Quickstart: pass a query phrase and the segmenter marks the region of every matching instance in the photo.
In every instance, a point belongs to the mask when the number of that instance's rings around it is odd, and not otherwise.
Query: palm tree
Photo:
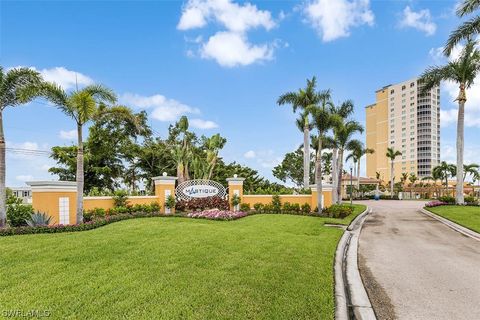
[[[466,179],[467,175],[471,175],[469,176],[474,177],[478,172],[479,167],[480,169],[480,165],[473,163],[472,164],[464,165],[464,180]]]
[[[452,177],[456,175],[456,170],[457,172],[455,165],[442,161],[440,165],[437,166],[432,169],[432,176],[437,177],[442,180],[446,180],[445,181],[446,194],[448,195],[448,179],[450,176]]]
[[[318,132],[318,137],[317,139],[318,145],[316,153],[315,166],[315,182],[317,189],[317,203],[318,213],[322,213],[322,197],[323,193],[322,176],[322,153],[323,147],[322,143],[324,140],[326,134],[333,126],[339,120],[337,116],[333,115],[330,111],[330,106],[331,104],[329,91],[318,93],[318,103],[313,105],[308,106],[307,110],[312,116],[314,126]]]
[[[110,112],[110,108],[105,103],[116,103],[116,95],[112,90],[104,86],[96,84],[87,86],[82,89],[76,89],[75,91],[67,93],[62,88],[55,84],[48,83],[43,86],[43,95],[54,104],[62,111],[76,122],[77,130],[77,165],[76,170],[77,192],[77,224],[83,223],[83,204],[84,182],[84,165],[83,130],[83,126],[105,112]]]
[[[459,84],[459,94],[457,98],[459,107],[457,125],[457,140],[456,144],[457,150],[457,173],[456,204],[464,204],[463,185],[463,167],[464,145],[464,116],[465,104],[467,100],[465,90],[471,87],[476,77],[480,72],[480,52],[476,48],[476,43],[469,39],[466,44],[459,58],[450,62],[446,66],[438,67],[429,67],[420,78],[424,85],[422,91],[427,91],[440,84],[441,81],[452,81]]]
[[[307,79],[307,85],[305,89],[300,89],[296,92],[288,92],[280,96],[277,101],[277,105],[291,104],[294,112],[298,109],[302,110],[304,139],[303,144],[304,157],[303,161],[304,181],[304,188],[308,188],[310,184],[310,155],[309,144],[310,132],[309,115],[306,111],[309,106],[317,104],[319,98],[316,89],[316,79],[314,76],[311,80]]]
[[[208,138],[207,137],[205,141],[207,157],[208,175],[203,178],[210,179],[211,179],[214,170],[218,159],[218,155],[219,151],[220,150],[224,147],[227,141],[226,139],[220,136],[220,134],[216,134]]]
[[[365,148],[363,144],[364,143],[357,144],[359,143],[354,143],[350,146],[354,149],[350,151],[352,152],[347,156],[346,161],[352,160],[354,164],[356,164],[357,187],[357,189],[360,189],[360,177],[361,159],[364,155],[369,154],[373,154],[374,150],[369,148]]]
[[[400,183],[401,181],[402,185],[407,181],[408,177],[408,173],[402,173],[400,179]]]
[[[449,38],[443,52],[447,55],[450,55],[454,47],[458,44],[463,40],[474,38],[475,35],[480,33],[480,16],[477,16],[465,22],[450,34]],[[472,13],[480,8],[480,0],[465,0],[457,7],[456,14],[460,17],[464,17]]]
[[[6,107],[15,107],[29,102],[39,95],[40,86],[43,81],[39,73],[28,68],[14,68],[5,73],[3,67],[0,66],[0,228],[5,227],[6,223],[6,188],[5,184],[6,176],[6,166],[5,162],[6,146],[3,125],[3,112]]]
[[[391,197],[393,197],[394,193],[394,181],[395,177],[394,172],[394,163],[395,159],[397,156],[401,156],[403,154],[399,151],[395,151],[394,148],[387,148],[387,150],[386,157],[390,159],[391,161],[391,168],[390,172],[391,178],[391,188],[390,193],[391,191]]]
[[[337,137],[335,127],[333,131],[334,135],[331,140],[332,156],[332,174],[333,190],[341,190],[341,182],[339,179],[342,173],[342,166],[340,162],[344,160],[339,156],[339,145]],[[337,115],[341,121],[338,122],[338,126],[340,126],[353,114],[354,110],[354,106],[352,100],[347,100],[338,106],[332,105],[331,108],[331,113]],[[333,192],[332,197],[332,203],[337,203],[340,201],[338,199],[340,196],[339,192]]]
[[[335,185],[336,199],[336,203],[341,203],[341,191],[342,187],[341,185],[343,173],[344,159],[344,154],[345,150],[350,149],[350,150],[355,148],[355,145],[361,144],[361,142],[352,138],[357,133],[362,133],[364,129],[362,125],[356,121],[339,121],[333,128],[334,136],[338,149],[337,163],[336,168],[336,175],[333,177],[336,181]]]

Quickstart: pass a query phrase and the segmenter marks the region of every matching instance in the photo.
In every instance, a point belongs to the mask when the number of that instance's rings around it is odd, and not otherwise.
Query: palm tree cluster
[[[354,111],[353,101],[349,100],[337,105],[333,102],[330,90],[317,90],[315,76],[311,79],[307,79],[306,89],[300,89],[295,92],[288,92],[280,96],[277,102],[280,105],[291,104],[295,113],[300,108],[300,117],[295,121],[303,133],[304,179],[303,187],[307,189],[310,185],[310,161],[313,156],[315,160],[314,178],[318,196],[317,201],[318,209],[320,213],[323,205],[322,200],[324,170],[331,174],[333,187],[332,197],[334,203],[341,203],[341,195],[343,168],[346,158],[353,159],[360,169],[360,159],[364,154],[374,152],[364,147],[363,143],[353,137],[357,134],[363,132],[363,125],[351,119]],[[310,151],[310,144],[315,151],[313,155]],[[350,152],[351,156],[347,156],[345,152]],[[309,134],[313,129],[316,134]]]
[[[421,82],[423,82],[423,91],[425,92],[438,85],[443,81],[451,81],[455,83],[459,86],[459,91],[457,99],[458,105],[457,136],[456,147],[457,154],[456,171],[456,204],[464,204],[464,130],[465,104],[467,100],[466,90],[473,85],[476,78],[480,73],[480,52],[478,48],[478,44],[474,39],[480,32],[480,16],[477,16],[465,22],[453,32],[451,34],[444,48],[444,55],[449,58],[449,62],[443,66],[433,66],[428,68],[421,77]],[[463,17],[472,13],[480,8],[480,0],[465,0],[458,6],[457,13],[458,16]],[[460,45],[462,49],[458,57],[452,56],[453,49]]]

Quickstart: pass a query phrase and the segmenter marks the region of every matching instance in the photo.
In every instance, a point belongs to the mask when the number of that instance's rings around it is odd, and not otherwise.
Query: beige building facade
[[[403,153],[395,159],[394,168],[395,181],[399,181],[403,173],[413,173],[419,178],[430,176],[432,168],[439,164],[440,160],[440,88],[436,87],[422,94],[422,83],[417,79],[412,79],[398,84],[386,86],[376,91],[376,102],[366,107],[366,147],[373,149],[375,153],[367,155],[367,177],[376,178],[378,173],[383,181],[389,181],[392,174],[390,160],[386,156],[387,148],[392,148],[396,151]]]

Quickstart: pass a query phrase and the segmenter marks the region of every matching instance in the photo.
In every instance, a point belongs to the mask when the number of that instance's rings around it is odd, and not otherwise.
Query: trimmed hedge
[[[156,217],[160,217],[181,216],[179,215],[163,215],[158,212],[154,213],[136,212],[138,213],[126,214],[120,214],[112,216],[106,216],[103,218],[99,218],[82,224],[66,225],[55,225],[32,227],[24,227],[4,228],[0,229],[0,236],[6,236],[28,234],[57,233],[82,231],[95,229],[102,226],[119,221],[137,218]]]

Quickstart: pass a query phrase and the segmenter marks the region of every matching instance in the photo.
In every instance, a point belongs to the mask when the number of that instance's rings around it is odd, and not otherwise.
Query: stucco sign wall
[[[225,188],[219,183],[215,181],[202,179],[195,179],[186,181],[178,185],[176,189],[176,195],[178,199],[183,200],[190,200],[196,198],[201,198],[212,197],[214,196],[224,198],[226,194]]]

